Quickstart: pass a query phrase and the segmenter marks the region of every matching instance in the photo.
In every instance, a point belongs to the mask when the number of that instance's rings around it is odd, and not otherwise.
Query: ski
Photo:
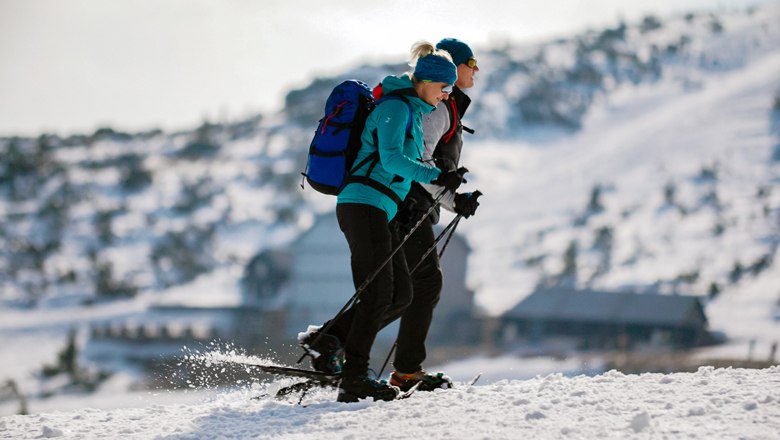
[[[329,386],[319,382],[308,380],[296,383],[292,385],[278,389],[275,395],[275,398],[280,399],[284,398],[291,394],[302,392],[301,401],[309,390],[313,388],[318,387]],[[332,384],[332,386],[336,386],[336,384]]]
[[[272,365],[268,365],[249,362],[236,362],[238,363],[257,370],[261,372],[277,376],[294,377],[306,379],[309,382],[326,386],[337,384],[340,379],[340,374],[332,374],[306,369],[291,367]]]
[[[332,374],[306,369],[291,367],[274,365],[270,365],[245,361],[233,361],[236,363],[253,369],[263,373],[278,376],[304,379],[303,381],[281,388],[275,393],[274,398],[279,399],[287,398],[289,395],[301,392],[301,396],[298,403],[300,403],[310,389],[318,387],[336,387],[340,380],[340,374]],[[268,395],[254,397],[253,400],[257,400]]]
[[[400,400],[408,398],[413,394],[415,393],[415,392],[422,383],[424,381],[420,380],[408,390],[405,392],[400,393],[396,399],[394,400]]]
[[[469,388],[473,386],[480,378],[482,374],[483,373],[478,373],[477,375],[468,382],[466,388]]]

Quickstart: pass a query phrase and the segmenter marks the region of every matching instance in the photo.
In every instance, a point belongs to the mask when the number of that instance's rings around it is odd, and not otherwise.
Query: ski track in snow
[[[89,409],[24,416],[11,416],[0,419],[0,439],[63,438],[130,438],[189,439],[252,438],[318,439],[341,438],[353,439],[428,438],[607,438],[774,439],[780,431],[780,366],[762,370],[702,368],[696,373],[625,375],[614,370],[595,377],[579,376],[570,378],[555,374],[523,381],[502,381],[489,385],[467,387],[461,382],[458,389],[416,393],[404,401],[345,404],[334,402],[335,391],[331,389],[314,391],[304,398],[303,405],[266,398],[253,400],[262,390],[242,390],[225,393],[203,404],[160,406],[105,411]]]

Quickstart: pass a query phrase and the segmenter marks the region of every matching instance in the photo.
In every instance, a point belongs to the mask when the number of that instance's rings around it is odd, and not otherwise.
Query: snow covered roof
[[[706,327],[707,320],[699,299],[693,296],[650,294],[618,293],[560,287],[536,290],[504,315],[505,318],[514,319],[542,320],[645,325],[655,325],[671,327]]]

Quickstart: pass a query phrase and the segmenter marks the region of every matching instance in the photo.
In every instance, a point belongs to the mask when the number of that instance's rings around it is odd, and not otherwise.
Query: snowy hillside
[[[774,439],[780,430],[780,369],[775,367],[764,370],[742,370],[703,368],[695,373],[627,375],[614,371],[595,377],[580,376],[569,378],[556,374],[525,381],[503,381],[488,385],[468,387],[461,383],[459,388],[431,393],[418,392],[407,400],[390,402],[335,403],[333,390],[323,390],[311,394],[299,405],[261,396],[279,384],[264,385],[224,394],[200,404],[158,405],[109,411],[86,409],[30,416],[9,416],[0,420],[0,438],[19,439],[44,438],[116,438],[139,439],[158,438],[175,439],[252,438],[317,439],[368,438],[385,439],[408,438],[448,439],[456,438],[611,439],[637,438],[744,439]]]
[[[730,343],[695,354],[703,359],[768,358],[773,344],[780,341],[780,265],[776,259],[780,235],[780,3],[758,9],[647,19],[544,43],[476,49],[481,68],[465,123],[477,132],[466,139],[462,163],[471,170],[466,187],[484,192],[477,215],[458,224],[471,248],[468,277],[480,315],[498,316],[540,286],[563,285],[607,290],[694,295],[703,298],[711,330],[724,332]],[[67,355],[68,330],[81,348],[89,341],[87,325],[144,313],[154,304],[231,308],[246,300],[262,303],[269,297],[244,288],[249,262],[264,250],[283,248],[311,226],[316,214],[333,210],[334,199],[299,187],[310,136],[328,92],[339,79],[356,76],[370,83],[406,67],[397,65],[364,66],[335,78],[323,78],[288,94],[284,111],[239,122],[208,122],[189,132],[120,133],[106,127],[90,135],[0,139],[0,359],[0,412],[15,412],[17,403],[3,384],[12,379],[23,395],[35,396],[32,412],[80,405],[66,400],[83,392],[62,379],[41,380],[41,370]],[[77,436],[97,437],[118,432],[139,437],[213,438],[218,436],[363,437],[369,431],[388,438],[398,429],[410,429],[408,410],[430,437],[453,431],[489,437],[514,437],[518,434],[575,438],[678,435],[766,438],[779,429],[776,369],[756,371],[705,369],[696,374],[625,376],[615,373],[589,378],[552,377],[507,383],[499,380],[520,378],[514,367],[498,368],[495,357],[478,357],[467,369],[478,369],[480,363],[497,367],[474,389],[417,396],[407,402],[339,406],[328,402],[332,396],[314,396],[308,409],[271,401],[249,401],[261,388],[220,395],[213,402],[191,406],[155,406],[116,412],[91,411],[0,419],[0,437]],[[121,374],[89,383],[103,407],[136,385],[128,366],[120,365]],[[538,372],[582,372],[575,359],[544,364]],[[436,419],[441,411],[453,426],[450,431]],[[106,378],[91,364],[87,377]],[[278,281],[272,272],[259,282]],[[47,398],[66,392],[56,404]],[[453,362],[444,369],[463,368]]]
[[[780,54],[770,52],[737,69],[713,72],[699,80],[695,88],[687,89],[673,77],[648,85],[626,86],[604,97],[587,116],[584,127],[577,136],[563,136],[544,142],[485,142],[467,149],[464,162],[474,169],[473,186],[487,189],[480,222],[512,224],[510,238],[505,228],[481,228],[476,219],[465,226],[477,250],[473,265],[491,267],[475,280],[481,286],[494,280],[515,292],[527,289],[538,280],[528,272],[553,276],[564,272],[562,257],[569,245],[577,248],[576,273],[568,273],[577,284],[705,293],[736,284],[744,273],[757,276],[770,267],[778,241],[778,162],[773,149],[778,142],[777,111],[773,109],[779,78]],[[516,300],[516,293],[491,294],[481,289],[482,296],[506,299],[508,305]],[[739,264],[745,271],[728,276]]]
[[[705,295],[711,300],[707,309],[712,327],[737,337],[757,337],[771,342],[780,339],[780,330],[772,318],[780,292],[780,267],[773,263],[780,238],[780,194],[777,189],[780,176],[780,106],[780,57],[777,21],[763,21],[778,16],[778,9],[766,9],[764,18],[724,20],[729,37],[721,33],[697,42],[699,56],[691,53],[687,61],[698,59],[698,67],[672,65],[651,84],[619,85],[611,93],[599,95],[576,136],[552,136],[469,145],[462,161],[474,172],[470,184],[486,193],[480,214],[462,225],[475,251],[470,261],[471,279],[478,291],[478,302],[493,314],[512,306],[538,283],[564,283],[603,289]],[[664,28],[657,37],[676,38],[674,30]],[[716,67],[703,61],[717,55]]]

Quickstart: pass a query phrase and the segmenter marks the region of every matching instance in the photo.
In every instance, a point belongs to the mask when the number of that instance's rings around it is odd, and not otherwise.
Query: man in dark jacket
[[[426,357],[425,343],[435,307],[439,300],[442,288],[442,276],[438,255],[434,249],[422,262],[412,275],[413,291],[413,300],[401,317],[395,357],[393,364],[395,369],[390,378],[391,384],[405,390],[422,380],[418,390],[430,390],[449,387],[451,380],[442,374],[430,375],[421,366]],[[458,78],[448,100],[438,103],[437,109],[423,117],[424,161],[431,161],[442,170],[457,170],[463,142],[463,131],[474,132],[462,125],[461,120],[471,101],[462,90],[473,87],[475,74],[479,71],[473,52],[467,44],[454,38],[445,38],[436,45],[436,49],[444,49],[450,53],[457,68]],[[477,200],[479,193],[460,193],[446,192],[443,187],[433,184],[420,184],[415,181],[395,222],[401,229],[410,229],[441,193],[440,206],[467,218],[474,214],[479,204]],[[438,207],[415,231],[404,245],[403,250],[410,269],[418,263],[425,252],[435,244],[433,225],[438,222]]]

